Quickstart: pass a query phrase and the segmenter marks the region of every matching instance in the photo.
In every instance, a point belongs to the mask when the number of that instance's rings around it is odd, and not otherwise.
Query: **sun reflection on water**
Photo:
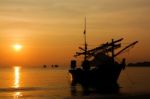
[[[16,66],[15,68],[14,66],[14,79],[15,77],[14,82],[14,86],[15,88],[19,88],[20,86],[20,67]]]
[[[16,99],[22,96],[21,92],[16,92],[14,95],[14,99]]]
[[[17,88],[17,90],[20,86],[20,67],[19,66],[15,66],[14,69],[14,88]],[[14,96],[14,99],[17,99],[22,96],[22,93],[20,92],[15,92],[13,96]]]

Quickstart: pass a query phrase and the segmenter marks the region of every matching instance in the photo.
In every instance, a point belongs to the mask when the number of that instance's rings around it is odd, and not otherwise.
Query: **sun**
[[[22,45],[18,44],[15,44],[13,47],[15,51],[20,51],[22,49]]]

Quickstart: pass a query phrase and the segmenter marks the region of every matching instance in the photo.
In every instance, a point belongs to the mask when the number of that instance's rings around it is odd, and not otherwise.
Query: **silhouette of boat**
[[[43,68],[47,68],[47,65],[43,65]]]
[[[122,70],[124,70],[126,65],[125,61],[125,57],[123,60],[122,58],[122,62],[118,62],[116,59],[116,57],[129,48],[135,45],[139,41],[136,41],[126,46],[120,50],[119,49],[120,47],[121,49],[121,42],[123,39],[123,38],[116,40],[111,39],[113,40],[111,42],[107,42],[99,46],[92,49],[88,49],[86,38],[86,21],[85,21],[84,40],[84,49],[83,47],[79,47],[79,50],[80,48],[81,52],[76,52],[75,57],[82,55],[84,56],[84,58],[82,64],[80,68],[77,68],[77,61],[75,60],[71,60],[71,64],[70,67],[69,72],[71,75],[72,82],[71,85],[74,86],[77,84],[81,84],[84,88],[90,88],[88,87],[94,88],[102,92],[116,92],[119,90],[119,86],[117,82],[117,81]],[[116,52],[117,48],[118,50],[120,51]]]

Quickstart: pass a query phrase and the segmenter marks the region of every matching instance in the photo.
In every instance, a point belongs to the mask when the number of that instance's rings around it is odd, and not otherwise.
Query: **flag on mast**
[[[84,34],[86,34],[86,30],[84,30]]]
[[[85,28],[83,33],[86,34],[86,16],[85,19]]]

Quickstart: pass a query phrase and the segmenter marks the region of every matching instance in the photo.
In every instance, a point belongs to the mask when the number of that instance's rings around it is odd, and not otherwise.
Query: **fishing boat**
[[[126,65],[126,60],[124,57],[121,62],[118,62],[116,59],[117,56],[131,47],[132,47],[139,42],[137,41],[135,41],[121,49],[119,51],[119,48],[121,48],[121,42],[123,39],[123,38],[116,40],[113,39],[109,42],[107,42],[96,47],[91,49],[88,49],[88,45],[86,39],[86,20],[85,23],[85,29],[83,35],[84,33],[84,47],[79,47],[80,51],[81,52],[76,52],[75,57],[82,56],[83,56],[83,60],[81,66],[79,67],[77,67],[77,61],[75,60],[71,60],[71,62],[69,72],[71,76],[72,81],[71,85],[74,86],[77,84],[79,84],[83,86],[85,88],[94,88],[99,90],[103,92],[113,92],[118,91],[119,87],[118,81],[121,71],[125,69]]]

